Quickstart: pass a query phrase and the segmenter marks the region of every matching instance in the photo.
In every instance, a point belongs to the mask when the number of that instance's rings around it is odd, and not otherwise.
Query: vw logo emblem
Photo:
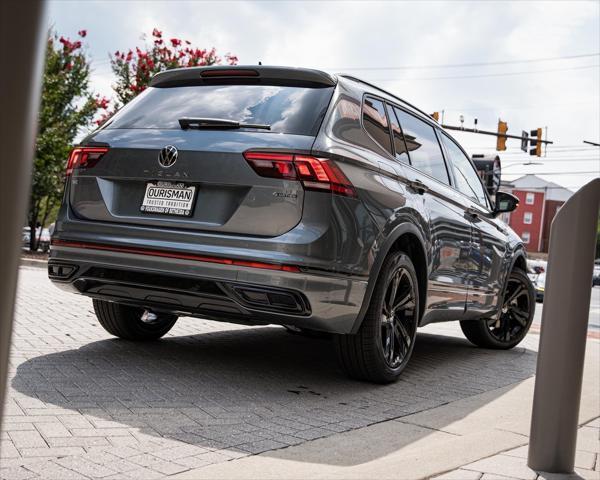
[[[171,167],[177,161],[178,155],[178,151],[175,146],[170,145],[166,145],[168,146],[163,147],[160,152],[158,158],[159,163],[162,167],[167,168]]]

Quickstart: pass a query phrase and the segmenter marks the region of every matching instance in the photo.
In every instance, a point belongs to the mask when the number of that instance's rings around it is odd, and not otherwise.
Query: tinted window
[[[367,97],[364,102],[363,111],[363,124],[368,133],[382,146],[389,152],[392,153],[391,145],[391,141],[388,123],[383,102],[382,101]]]
[[[417,169],[446,184],[449,184],[449,179],[442,152],[433,127],[400,109],[395,109],[402,128],[407,148],[409,152],[411,164]]]
[[[396,116],[394,112],[394,108],[388,104],[388,114],[390,121],[392,132],[392,136],[394,144],[395,154],[396,158],[402,162],[409,163],[409,160],[406,146],[401,128]]]
[[[442,140],[449,156],[449,159],[453,169],[456,183],[456,188],[463,193],[482,205],[487,205],[484,188],[476,171],[468,158],[458,146],[454,142],[444,135],[442,135]]]
[[[149,88],[114,117],[107,128],[135,128],[180,129],[178,119],[185,117],[196,117],[225,119],[248,123],[271,125],[271,132],[307,135],[316,135],[332,94],[334,88],[313,88],[259,85],[211,85],[209,86],[193,86],[166,88]],[[253,130],[258,131],[268,132],[268,130]]]

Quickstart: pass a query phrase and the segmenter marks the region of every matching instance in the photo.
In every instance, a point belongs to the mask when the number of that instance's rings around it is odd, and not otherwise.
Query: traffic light
[[[499,151],[505,151],[506,149],[506,139],[507,139],[505,135],[506,135],[508,129],[507,122],[500,120],[499,119],[498,124],[498,130],[497,143],[496,150]]]
[[[536,147],[529,150],[530,155],[535,155],[541,158],[542,154],[542,128],[538,128],[537,130],[531,130],[530,135],[530,147]]]
[[[435,121],[439,123],[440,116],[439,112],[435,112],[431,114],[431,116]]]

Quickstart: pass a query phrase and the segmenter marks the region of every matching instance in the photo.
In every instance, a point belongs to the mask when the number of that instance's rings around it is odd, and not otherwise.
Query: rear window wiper
[[[233,120],[209,118],[190,118],[186,117],[178,120],[181,128],[185,130],[188,129],[230,129],[249,128],[270,130],[271,126],[267,124],[252,124],[242,123]]]

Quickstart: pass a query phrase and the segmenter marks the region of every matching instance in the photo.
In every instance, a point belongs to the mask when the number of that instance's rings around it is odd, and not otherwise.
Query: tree
[[[35,234],[37,225],[44,227],[55,207],[61,200],[63,189],[65,164],[70,150],[78,134],[82,129],[91,126],[93,118],[99,110],[107,109],[109,101],[92,93],[89,86],[90,66],[82,48],[82,41],[60,37],[54,32],[50,32],[48,36],[37,136],[35,146],[35,156],[28,219],[30,230],[30,250],[36,250],[39,238]],[[86,35],[86,31],[82,30],[77,33],[82,40]]]
[[[152,45],[143,49],[137,47],[126,52],[116,51],[111,57],[111,67],[117,79],[114,89],[120,103],[125,104],[147,88],[153,75],[167,69],[182,67],[205,66],[222,63],[222,58],[217,55],[215,48],[209,50],[192,47],[189,41],[176,38],[165,40],[161,31],[154,27],[152,34]],[[227,54],[224,57],[228,65],[236,65],[238,60],[235,55]]]

